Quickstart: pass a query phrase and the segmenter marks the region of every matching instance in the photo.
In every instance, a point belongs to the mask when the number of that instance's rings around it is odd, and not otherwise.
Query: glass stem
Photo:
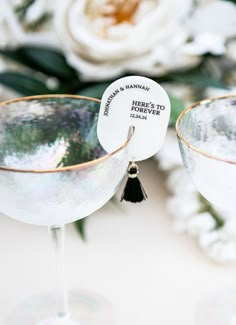
[[[67,318],[70,316],[68,306],[68,299],[66,287],[65,282],[65,278],[64,255],[64,247],[65,231],[65,227],[64,225],[62,226],[49,226],[49,232],[51,239],[53,247],[55,257],[55,261],[57,274],[57,288],[58,292],[57,313],[57,317],[61,319],[63,318]]]

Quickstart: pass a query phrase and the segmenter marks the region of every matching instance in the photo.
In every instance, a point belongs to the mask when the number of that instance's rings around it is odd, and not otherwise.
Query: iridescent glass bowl
[[[203,100],[192,105],[182,112],[177,121],[176,126],[180,150],[184,164],[187,169],[192,180],[198,190],[203,196],[217,207],[226,211],[235,218],[236,177],[236,95],[226,96]],[[225,324],[230,325],[236,324],[236,294],[228,293],[228,299],[226,299],[227,295],[221,294],[214,298],[210,303],[206,303],[204,308],[198,314],[197,324],[221,325]]]
[[[179,143],[180,150],[184,164],[198,190],[204,197],[215,205],[221,208],[235,209],[236,179],[236,95],[232,95],[210,99],[207,99],[192,105],[182,112],[177,121],[176,127]]]
[[[36,225],[48,226],[52,237],[59,265],[62,264],[63,246],[63,225],[87,216],[103,206],[115,193],[126,172],[128,161],[128,145],[131,135],[127,136],[116,151],[107,154],[98,142],[96,130],[100,100],[78,96],[66,95],[47,95],[22,98],[0,103],[0,211],[10,217],[20,221]],[[73,302],[74,310],[69,310],[67,302],[67,296],[62,285],[59,289],[57,312],[53,315],[48,315],[47,299],[35,304],[27,304],[26,308],[20,308],[20,312],[15,312],[7,324],[29,325],[80,324],[79,306],[75,304],[76,295],[74,295]],[[62,278],[62,268],[57,271]],[[92,322],[98,325],[99,321]],[[37,319],[38,314],[42,319]]]

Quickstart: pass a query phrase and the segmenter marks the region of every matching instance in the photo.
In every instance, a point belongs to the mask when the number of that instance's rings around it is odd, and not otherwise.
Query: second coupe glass
[[[203,196],[217,207],[228,211],[235,219],[236,172],[236,95],[229,96],[207,99],[192,105],[184,111],[179,117],[177,121],[176,128],[181,153],[184,164],[197,189]],[[235,292],[225,292],[213,297],[207,301],[203,305],[197,316],[197,325],[236,325],[236,296]]]

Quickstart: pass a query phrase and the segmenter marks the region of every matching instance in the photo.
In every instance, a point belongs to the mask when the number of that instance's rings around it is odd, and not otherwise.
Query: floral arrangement
[[[4,56],[24,64],[29,68],[33,68],[49,76],[57,77],[58,84],[49,81],[40,88],[38,83],[38,92],[46,91],[65,90],[77,91],[85,88],[89,82],[106,81],[128,73],[134,73],[149,76],[159,80],[174,81],[201,82],[194,77],[200,77],[212,85],[219,85],[219,76],[206,80],[206,77],[210,77],[205,58],[209,54],[219,57],[225,55],[230,62],[236,60],[236,30],[236,10],[235,1],[211,0],[158,0],[90,0],[58,1],[56,7],[53,1],[45,0],[4,0],[1,7],[0,18],[0,47]],[[71,79],[71,85],[66,85],[62,79]],[[5,85],[14,83],[5,76]],[[4,65],[2,61],[2,71]]]
[[[178,115],[188,103],[214,95],[236,91],[236,0],[230,0],[60,0],[55,3],[51,0],[3,0],[1,4],[0,19],[0,96],[2,100],[15,96],[51,93],[71,93],[100,98],[106,88],[115,78],[130,74],[145,75],[162,84],[170,95],[172,110],[170,122],[170,133],[164,149],[159,156],[159,166],[167,175],[167,185],[173,196],[167,201],[176,229],[190,233],[197,237],[200,244],[212,258],[222,261],[236,260],[236,248],[232,232],[235,228],[226,217],[227,213],[217,211],[196,193],[184,175],[171,129]],[[183,205],[184,195],[188,196],[188,204]],[[82,222],[77,226],[83,231]],[[180,211],[178,216],[174,216],[176,210]]]
[[[183,165],[178,146],[175,131],[170,129],[167,136],[166,144],[161,150],[155,158],[157,159],[159,168],[164,172],[165,176],[166,185],[169,192],[169,197],[166,203],[169,214],[171,216],[173,228],[177,233],[186,234],[194,237],[197,241],[201,249],[213,260],[220,263],[233,262],[236,260],[236,222],[235,217],[227,209],[221,210],[211,205],[206,199],[201,196],[192,183]]]

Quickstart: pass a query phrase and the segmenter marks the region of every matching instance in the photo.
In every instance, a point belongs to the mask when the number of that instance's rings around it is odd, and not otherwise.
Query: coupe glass
[[[236,95],[230,95],[211,99],[207,99],[192,105],[184,111],[182,113],[177,120],[176,127],[180,150],[184,164],[188,171],[197,189],[203,196],[217,207],[229,211],[232,215],[235,210],[236,182]],[[222,293],[204,303],[197,316],[197,324],[218,325],[236,325],[236,296],[235,292],[230,292],[226,295]]]
[[[68,95],[46,95],[27,97],[0,103],[0,211],[6,215],[23,222],[48,227],[51,236],[56,258],[58,281],[58,292],[57,299],[53,296],[40,296],[28,301],[17,309],[7,320],[8,325],[57,325],[110,324],[109,315],[105,310],[106,304],[95,296],[91,297],[73,290],[69,298],[69,305],[64,284],[63,256],[64,252],[64,225],[89,215],[104,205],[115,193],[126,172],[128,164],[128,145],[133,129],[118,149],[112,153],[107,154],[100,145],[97,138],[96,131],[100,100],[85,97]]]

